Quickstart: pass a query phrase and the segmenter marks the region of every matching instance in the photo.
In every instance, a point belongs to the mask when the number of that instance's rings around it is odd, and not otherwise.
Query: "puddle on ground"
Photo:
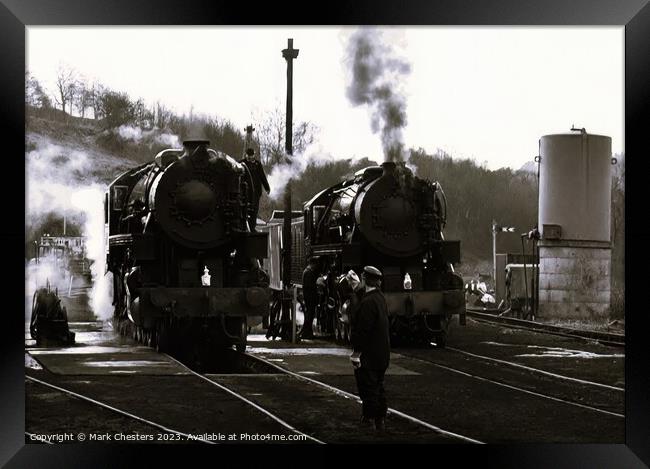
[[[97,367],[129,367],[148,366],[152,365],[161,366],[170,366],[171,363],[162,361],[134,360],[116,360],[114,361],[92,361],[84,362],[84,366]]]
[[[540,350],[540,353],[529,353],[514,355],[517,357],[533,357],[556,358],[582,358],[586,359],[605,358],[623,358],[625,354],[601,354],[580,350],[576,350],[559,347],[554,347],[533,345],[509,344],[488,341],[486,342],[481,342],[482,344],[507,347],[515,347]]]
[[[349,356],[351,352],[349,349],[341,348],[276,348],[252,347],[248,350],[252,353],[279,355],[320,355],[343,356]]]
[[[562,349],[558,350],[544,350],[538,354],[531,353],[527,354],[519,354],[514,356],[519,357],[532,357],[555,358],[571,358],[586,359],[609,358],[623,358],[625,354],[600,354],[584,351],[580,351]]]
[[[63,354],[96,354],[119,353],[132,353],[142,351],[152,352],[152,349],[142,346],[125,345],[120,347],[112,346],[83,346],[60,348],[43,348],[30,350],[31,355],[38,355],[42,354],[46,355]]]
[[[75,342],[79,344],[91,344],[104,343],[119,340],[124,338],[111,331],[90,331],[92,332],[75,331],[71,328],[72,331],[75,332]]]

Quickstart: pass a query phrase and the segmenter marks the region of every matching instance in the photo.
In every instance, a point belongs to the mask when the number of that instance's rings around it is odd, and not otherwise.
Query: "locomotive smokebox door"
[[[229,240],[228,227],[238,215],[234,204],[237,197],[231,190],[233,185],[238,186],[241,170],[237,164],[226,157],[208,149],[206,141],[184,141],[185,152],[179,160],[172,163],[155,178],[150,193],[150,205],[154,206],[156,219],[168,236],[176,242],[188,248],[208,249],[224,244]]]
[[[396,163],[387,162],[382,165],[384,169],[383,175],[363,188],[355,203],[355,217],[361,231],[373,247],[384,254],[398,257],[415,255],[421,253],[424,245],[422,235],[417,225],[417,211],[412,201],[411,187],[404,181],[399,180],[407,169],[402,167],[396,168]]]

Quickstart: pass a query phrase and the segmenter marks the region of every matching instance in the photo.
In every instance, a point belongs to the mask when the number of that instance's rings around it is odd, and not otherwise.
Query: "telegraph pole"
[[[284,295],[282,321],[289,320],[292,305],[289,287],[291,282],[291,249],[292,241],[291,224],[292,218],[291,189],[291,180],[289,180],[285,188],[284,199],[283,242],[283,263],[282,274]],[[292,110],[293,92],[292,88],[293,74],[293,60],[298,57],[299,50],[293,48],[293,39],[289,37],[287,48],[282,50],[282,55],[287,63],[287,88],[285,149],[289,159],[292,154]],[[292,325],[291,339],[294,339],[295,330]]]

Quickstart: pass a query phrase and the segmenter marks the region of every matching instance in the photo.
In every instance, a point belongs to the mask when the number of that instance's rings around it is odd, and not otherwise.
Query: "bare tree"
[[[97,120],[103,117],[102,111],[101,100],[103,95],[106,91],[105,86],[98,82],[93,82],[89,89],[90,105],[93,111],[93,119]]]
[[[25,102],[29,105],[35,107],[47,109],[51,107],[51,101],[49,97],[42,87],[39,81],[32,75],[28,71],[25,74]]]
[[[66,114],[66,105],[71,104],[76,88],[76,73],[73,69],[62,64],[60,64],[57,71],[56,81],[55,82],[57,93],[56,100],[57,104],[61,105],[63,113]]]
[[[259,144],[261,160],[264,165],[274,165],[282,162],[285,158],[285,141],[286,119],[283,111],[278,107],[263,114],[254,120],[258,121],[257,128],[257,137]],[[292,146],[294,153],[300,153],[304,151],[308,145],[312,144],[315,140],[318,129],[315,125],[309,122],[298,122],[293,125],[292,141]]]
[[[91,89],[83,78],[81,78],[76,81],[73,91],[72,102],[77,109],[80,117],[84,118],[86,109],[92,106],[92,91]]]
[[[165,129],[170,123],[172,116],[172,112],[159,102],[157,102],[155,107],[154,116],[154,122],[155,126],[161,129]]]

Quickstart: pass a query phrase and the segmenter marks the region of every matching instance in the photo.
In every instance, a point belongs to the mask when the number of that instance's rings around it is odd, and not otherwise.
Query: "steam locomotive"
[[[372,265],[380,269],[383,275],[382,289],[388,305],[393,343],[417,341],[432,342],[441,347],[445,347],[449,323],[453,315],[459,315],[460,323],[465,324],[465,304],[462,277],[454,272],[453,264],[460,261],[460,241],[444,240],[443,231],[446,221],[446,200],[440,184],[416,177],[404,163],[387,162],[379,166],[372,166],[359,171],[350,179],[321,191],[305,204],[302,217],[292,221],[293,240],[292,247],[293,265],[305,266],[308,258],[317,257],[322,278],[318,285],[320,296],[317,317],[322,331],[334,333],[338,340],[349,342],[350,330],[351,294],[344,275],[352,269],[359,275],[365,265]],[[269,264],[278,265],[279,247],[270,245]],[[283,229],[281,223],[268,223],[268,231]],[[298,268],[292,278],[300,284]],[[273,278],[274,270],[270,270],[272,285],[278,282]]]
[[[107,270],[113,273],[113,299],[115,319],[122,334],[129,334],[139,341],[163,351],[198,354],[200,358],[234,344],[239,352],[245,349],[249,325],[260,323],[268,311],[269,300],[268,277],[260,267],[258,259],[266,256],[267,234],[251,230],[250,218],[253,214],[252,176],[246,167],[227,155],[209,148],[209,142],[204,140],[183,141],[183,149],[167,149],[158,153],[152,161],[125,172],[111,183],[105,195],[105,225]]]

